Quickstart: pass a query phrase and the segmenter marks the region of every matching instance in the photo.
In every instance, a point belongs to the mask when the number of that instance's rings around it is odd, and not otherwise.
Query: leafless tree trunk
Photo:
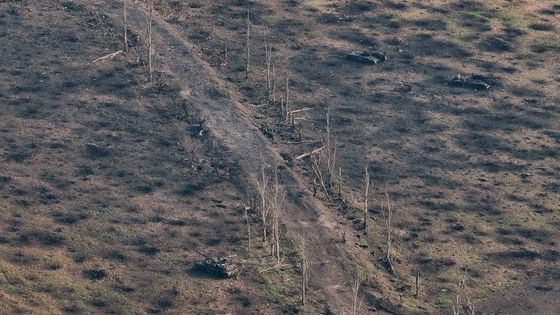
[[[357,278],[353,284],[352,290],[353,296],[353,315],[359,314],[358,313],[358,301],[360,285],[360,280],[358,276]]]
[[[342,169],[343,168],[339,167],[338,172],[338,196],[342,201],[342,193],[341,189],[342,183]]]
[[[246,77],[247,81],[249,79],[250,63],[250,16],[249,11],[247,11],[246,28]]]
[[[329,187],[332,187],[332,172],[330,172],[331,168],[332,151],[331,140],[330,116],[330,107],[327,107],[326,114],[326,148],[325,152],[327,153],[327,167],[328,183]]]
[[[149,79],[151,83],[153,80],[153,54],[152,33],[153,12],[154,8],[154,0],[150,0],[149,7],[149,11],[148,32],[148,59],[149,75]]]
[[[324,153],[326,156],[326,163],[324,173],[327,185],[329,189],[333,188],[333,183],[335,176],[336,164],[337,146],[336,139],[333,140],[331,126],[331,115],[330,107],[327,107],[326,114],[326,128],[324,140],[325,144],[325,148]]]
[[[454,315],[475,315],[475,308],[469,296],[469,294],[465,279],[461,278],[457,286],[456,293],[456,297],[453,303],[452,307]]]
[[[261,170],[261,179],[257,181],[257,187],[260,199],[261,216],[263,228],[263,243],[267,243],[267,224],[268,210],[269,206],[267,198],[268,188],[268,180],[266,176],[265,167],[265,163],[263,157],[261,156],[262,163]]]
[[[363,226],[365,230],[367,227],[367,221],[369,206],[370,185],[371,179],[370,181],[369,169],[368,171],[369,166],[367,163],[365,167],[364,185],[365,189],[364,194],[364,206],[363,213],[364,211]]]
[[[414,296],[417,297],[418,297],[419,293],[419,284],[420,272],[418,271],[416,272],[415,281],[415,292]]]
[[[311,165],[318,182],[320,183],[326,196],[329,201],[333,201],[332,200],[325,182],[324,178],[323,173],[321,170],[320,163],[319,158],[320,160],[320,156],[316,154],[311,154],[310,156],[312,164],[313,165]]]
[[[281,104],[282,117],[284,120],[285,121],[287,120],[286,116],[285,105],[284,98],[281,94],[280,98],[281,100],[280,104]]]
[[[285,115],[286,121],[289,125],[290,121],[289,108],[289,75],[287,72],[286,76],[285,95],[285,103],[284,101]]]
[[[127,30],[128,26],[127,19],[127,6],[126,1],[128,0],[123,0],[123,15],[124,27],[123,42],[124,48],[123,46],[123,51],[128,51],[128,47]]]
[[[386,260],[390,271],[393,275],[397,275],[393,265],[391,251],[392,253],[392,223],[393,209],[388,192],[385,192],[387,202],[386,209],[382,209],[382,213],[384,217],[385,221],[386,235],[387,239],[386,240]]]
[[[272,103],[275,104],[276,104],[276,95],[275,78],[275,67],[273,63],[272,65]]]
[[[272,197],[271,209],[272,215],[272,227],[273,249],[273,254],[275,254],[277,264],[281,262],[280,233],[280,212],[284,204],[286,196],[285,190],[280,184],[278,180],[278,175],[275,167],[274,176],[274,182],[272,192],[273,196]]]
[[[251,250],[251,227],[249,218],[248,214],[248,210],[252,207],[245,205],[245,218],[247,227],[248,241],[248,252],[250,256]]]
[[[307,297],[306,297],[308,285],[308,268],[309,264],[306,249],[305,239],[302,236],[300,245],[301,263],[301,299],[303,305],[305,306],[307,302]]]
[[[272,75],[273,77],[272,68],[272,50],[269,46],[265,39],[265,55],[267,71],[267,95],[269,102],[272,98]]]
[[[222,64],[223,67],[226,74],[225,87],[227,97],[228,95],[229,97],[229,88],[228,84],[229,78],[229,73],[228,69],[229,61],[229,54],[228,47],[226,44],[224,54],[224,60]]]

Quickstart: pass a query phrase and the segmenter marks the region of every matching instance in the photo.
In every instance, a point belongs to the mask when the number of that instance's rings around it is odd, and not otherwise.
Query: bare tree
[[[247,12],[246,25],[246,77],[247,81],[249,79],[250,63],[250,24],[251,26],[250,18],[250,14],[248,10]]]
[[[323,172],[321,166],[321,155],[319,154],[312,154],[310,155],[311,161],[311,165],[316,179],[321,185],[325,194],[325,195],[329,201],[329,202],[332,201],[329,191],[325,182],[325,180]]]
[[[284,114],[287,123],[290,123],[289,106],[289,75],[290,74],[286,73],[285,96],[284,105],[285,112],[285,116]]]
[[[272,191],[271,205],[270,206],[272,218],[272,233],[273,253],[276,258],[276,262],[279,264],[281,261],[281,254],[280,241],[281,237],[280,232],[280,212],[285,202],[286,194],[284,187],[281,186],[278,180],[278,173],[275,167],[274,176],[274,181]]]
[[[260,179],[261,180],[257,179],[257,188],[260,199],[260,207],[261,217],[263,228],[263,243],[267,243],[267,228],[268,206],[269,208],[268,199],[268,179],[266,175],[265,163],[263,158],[261,154],[261,159],[262,161]]]
[[[386,192],[386,207],[384,210],[382,206],[382,214],[385,220],[386,237],[386,250],[385,248],[386,260],[387,266],[391,273],[396,276],[396,272],[392,260],[392,230],[393,230],[392,226],[393,206],[390,199],[388,192]]]
[[[456,296],[452,306],[453,312],[454,315],[475,315],[475,308],[469,296],[469,292],[464,278],[460,278],[456,290]]]
[[[360,282],[360,278],[358,275],[355,280],[352,287],[353,301],[353,315],[354,315],[358,314],[359,304],[358,306],[359,291],[361,283]]]
[[[336,139],[332,140],[331,129],[330,107],[327,107],[326,114],[326,123],[325,148],[326,160],[326,171],[328,179],[328,184],[329,188],[333,188],[333,182],[336,164]]]
[[[364,201],[363,216],[364,214],[363,223],[363,228],[366,229],[367,227],[367,221],[369,205],[370,188],[371,178],[370,180],[369,169],[368,171],[369,166],[367,163],[365,167],[364,186]]]
[[[153,81],[153,54],[152,33],[153,12],[154,8],[154,0],[150,0],[149,5],[149,11],[148,32],[148,58],[149,78],[150,82]]]
[[[127,30],[128,26],[127,19],[127,6],[126,1],[128,0],[123,0],[123,19],[124,25],[123,44],[123,51],[128,51],[128,47]]]
[[[341,201],[342,199],[342,192],[341,188],[342,184],[342,169],[343,168],[339,167],[338,172],[338,196]]]
[[[275,104],[276,104],[276,91],[275,74],[275,67],[273,62],[272,67],[272,79],[271,77],[272,83],[272,103]]]
[[[419,283],[420,273],[417,269],[415,277],[415,292],[414,296],[417,297],[419,296]]]
[[[309,269],[308,271],[309,263],[306,250],[306,247],[305,240],[302,236],[300,243],[301,267],[301,301],[303,305],[306,305],[307,301],[308,277]]]
[[[229,74],[228,68],[229,64],[229,56],[228,45],[226,45],[224,51],[224,58],[222,64],[223,68],[226,73],[225,88],[226,96],[229,96],[229,88],[228,84],[229,78],[228,80]]]
[[[251,250],[252,246],[251,241],[251,226],[249,218],[248,212],[252,207],[252,206],[254,203],[252,198],[251,197],[250,205],[244,205],[246,225],[247,225],[248,245],[248,247],[247,247],[249,255],[251,254]]]
[[[272,68],[272,49],[268,44],[266,40],[265,41],[265,55],[267,71],[267,95],[269,102],[272,98],[272,79],[273,75]]]

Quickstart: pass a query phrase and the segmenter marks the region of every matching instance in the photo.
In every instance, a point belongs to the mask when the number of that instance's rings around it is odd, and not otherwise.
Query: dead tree
[[[387,205],[384,210],[382,206],[382,214],[385,220],[386,238],[386,248],[385,250],[387,267],[392,274],[396,276],[396,272],[392,260],[392,253],[391,255],[392,249],[392,226],[393,206],[390,199],[388,192],[385,192]]]
[[[342,192],[341,188],[342,184],[342,169],[343,168],[339,167],[338,172],[338,196],[341,201],[342,199]]]
[[[229,56],[228,47],[226,44],[224,51],[224,58],[222,63],[222,67],[223,67],[226,74],[225,87],[226,96],[229,96],[229,88],[228,84],[229,78],[228,72],[229,60]]]
[[[285,114],[286,123],[290,124],[289,105],[289,75],[287,72],[286,76],[285,95],[285,100],[284,104]]]
[[[286,114],[284,98],[281,94],[280,99],[280,105],[282,114],[281,114],[284,121],[286,121],[287,117],[286,119]]]
[[[250,256],[251,250],[251,227],[248,212],[250,208],[251,210],[251,206],[246,205],[244,206],[245,214],[245,218],[247,227],[248,243],[248,252]],[[251,204],[253,203],[252,201]]]
[[[367,221],[369,205],[370,186],[370,182],[371,182],[368,168],[368,164],[367,163],[365,167],[364,186],[364,201],[363,216],[364,214],[363,223],[363,228],[366,229],[367,227]]]
[[[149,81],[152,82],[153,80],[153,54],[152,33],[153,12],[154,8],[154,0],[150,0],[149,7],[149,11],[148,32],[148,59],[149,77]]]
[[[247,11],[246,28],[246,80],[249,80],[250,62],[250,15],[249,11]]]
[[[417,269],[415,277],[415,292],[414,296],[417,297],[419,296],[419,283],[420,273]]]
[[[329,191],[326,184],[323,172],[321,169],[321,163],[320,158],[321,160],[321,155],[317,154],[312,154],[311,156],[310,154],[312,170],[314,171],[314,173],[315,177],[320,184],[329,202],[333,201],[332,200]]]
[[[123,44],[123,51],[128,51],[128,47],[127,30],[128,26],[127,19],[127,6],[126,1],[128,0],[123,0],[123,19],[124,25]]]
[[[328,184],[329,188],[333,188],[333,183],[334,173],[336,162],[335,164],[336,158],[336,140],[333,147],[333,142],[331,137],[330,114],[330,107],[327,107],[326,114],[326,129],[325,142],[326,151],[325,149],[326,157],[326,167],[328,179]]]
[[[267,71],[267,96],[269,101],[273,100],[272,99],[272,78],[274,74],[273,75],[272,66],[272,49],[267,43],[265,39],[265,55]]]
[[[263,243],[267,243],[267,221],[269,204],[268,199],[268,180],[266,175],[265,164],[264,160],[261,155],[262,164],[261,169],[260,180],[257,180],[257,188],[260,199],[260,208],[263,232]]]
[[[276,261],[279,264],[281,261],[281,254],[280,241],[281,237],[280,232],[280,212],[284,204],[286,196],[286,193],[284,189],[280,184],[278,180],[278,174],[275,168],[274,175],[274,181],[273,185],[271,203],[270,207],[272,218],[272,234],[273,254],[275,255]]]
[[[464,278],[461,278],[457,286],[456,291],[456,296],[452,306],[453,314],[456,315],[475,315],[475,309],[474,305],[470,299],[468,289]]]
[[[308,277],[309,269],[308,271],[309,264],[308,257],[307,257],[305,240],[302,236],[300,244],[301,266],[301,301],[304,306],[306,305],[307,301]]]
[[[276,96],[275,77],[275,67],[273,63],[272,66],[272,104],[276,104]]]
[[[359,314],[358,313],[358,301],[360,285],[360,279],[358,276],[352,286],[353,302],[353,315]]]

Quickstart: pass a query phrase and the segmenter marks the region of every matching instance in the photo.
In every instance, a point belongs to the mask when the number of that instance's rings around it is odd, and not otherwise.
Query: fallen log
[[[310,152],[302,154],[302,155],[296,157],[296,160],[300,160],[308,156],[310,156],[319,152],[325,148],[325,146],[324,146]]]

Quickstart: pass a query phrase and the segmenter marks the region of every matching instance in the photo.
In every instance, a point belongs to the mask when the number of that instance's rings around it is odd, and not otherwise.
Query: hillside
[[[551,314],[560,307],[554,301],[560,300],[560,81],[560,6],[553,1],[460,1],[194,1],[155,0],[149,36],[150,0],[127,2],[127,51],[123,51],[123,1],[0,1],[0,230],[0,314],[34,313],[320,314],[450,314],[459,307],[461,314]],[[225,257],[241,270],[237,277],[222,280],[196,268],[207,257]],[[148,40],[154,45],[153,73],[150,81]],[[366,168],[370,185],[364,212]],[[302,283],[307,277],[308,285],[302,304]]]

